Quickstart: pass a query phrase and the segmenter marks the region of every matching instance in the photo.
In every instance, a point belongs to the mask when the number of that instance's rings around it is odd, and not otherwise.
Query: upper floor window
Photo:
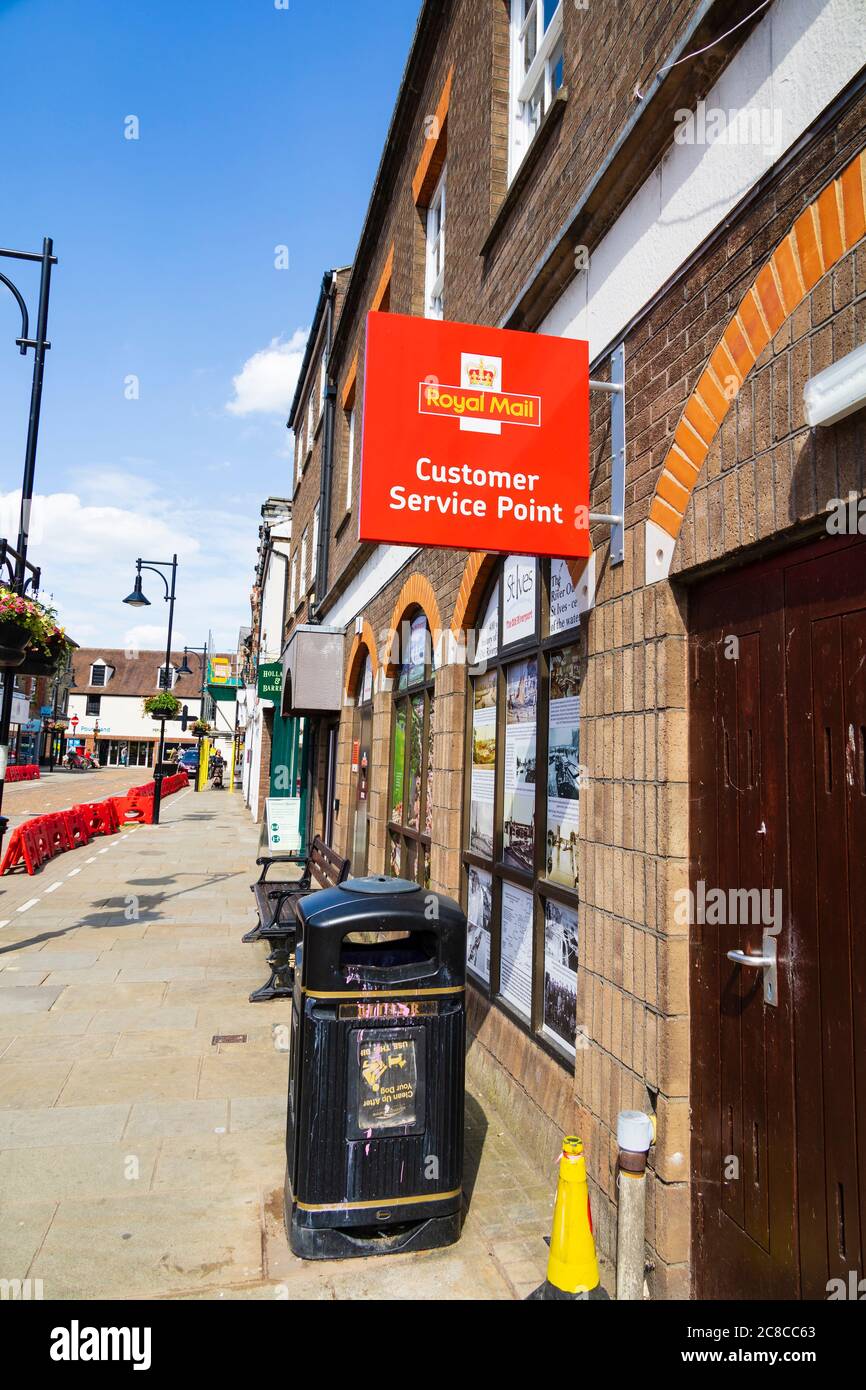
[[[510,143],[509,152],[509,181],[514,177],[541,123],[563,82],[563,0],[512,0],[511,19]]]
[[[299,483],[302,475],[305,457],[305,447],[303,425],[301,425],[296,437],[296,485]]]
[[[308,528],[304,527],[301,539],[300,562],[300,590],[299,599],[303,599],[306,589],[307,565],[308,539]]]
[[[297,551],[292,558],[290,572],[290,589],[289,606],[290,614],[294,614],[297,598],[297,568],[298,562]]]
[[[86,716],[94,717],[99,716],[101,709],[101,696],[97,695],[86,695]]]
[[[100,662],[92,664],[90,676],[90,684],[93,686],[105,686],[109,678],[109,669],[105,663]]]
[[[320,368],[318,411],[319,416],[321,416],[324,406],[327,377],[327,354],[323,352]]]
[[[312,526],[312,540],[310,562],[310,577],[309,584],[311,588],[314,583],[316,578],[317,557],[319,536],[320,516],[320,505],[317,501],[314,511]]]
[[[315,410],[315,395],[311,388],[308,401],[307,414],[307,452],[309,453],[312,449],[316,423]]]
[[[446,165],[443,169],[427,210],[426,229],[425,317],[442,320],[444,313],[445,222],[446,218]]]
[[[347,423],[347,458],[345,503],[347,511],[351,509],[353,500],[354,463],[356,424],[356,412],[353,404],[346,417]]]
[[[175,682],[176,676],[175,668],[171,665],[167,667],[163,665],[159,667],[158,678],[158,688],[164,690],[171,690]]]

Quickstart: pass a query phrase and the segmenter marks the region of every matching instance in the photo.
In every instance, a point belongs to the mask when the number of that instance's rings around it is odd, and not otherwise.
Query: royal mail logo
[[[506,392],[502,390],[502,358],[461,353],[461,384],[457,386],[444,385],[430,378],[419,383],[419,410],[421,414],[450,416],[458,419],[461,430],[479,433],[500,434],[504,423],[537,427],[541,425],[541,396]]]

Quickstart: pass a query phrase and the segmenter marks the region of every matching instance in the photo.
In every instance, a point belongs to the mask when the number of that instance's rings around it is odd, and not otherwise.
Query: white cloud
[[[141,583],[151,605],[146,611],[125,607],[122,601],[133,587],[137,557],[170,561],[175,552],[179,558],[173,647],[203,644],[210,630],[223,650],[233,650],[239,626],[249,622],[249,590],[254,571],[259,518],[253,499],[230,499],[224,510],[208,506],[199,494],[170,496],[155,482],[144,501],[137,494],[135,479],[126,478],[127,506],[88,503],[84,498],[104,495],[105,470],[98,470],[78,480],[80,491],[36,496],[32,508],[29,559],[42,567],[40,598],[53,604],[71,637],[82,646],[125,646],[130,639],[149,650],[165,646],[168,611],[164,585],[157,574],[144,571]],[[15,535],[20,494],[0,494],[0,518],[14,519]],[[122,489],[106,489],[116,497]]]
[[[240,416],[256,413],[286,415],[290,407],[299,378],[309,328],[298,328],[287,342],[275,337],[269,346],[252,355],[244,364],[239,374],[233,378],[234,397],[226,405],[227,412]]]

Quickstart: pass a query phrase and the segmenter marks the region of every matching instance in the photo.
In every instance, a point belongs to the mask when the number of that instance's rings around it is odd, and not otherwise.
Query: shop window
[[[425,317],[441,320],[444,316],[445,236],[446,206],[446,169],[444,167],[429,204],[426,216],[426,266],[425,289]]]
[[[539,128],[543,118],[563,84],[563,0],[511,0],[511,125],[509,151],[509,181],[513,179]]]
[[[423,613],[403,621],[400,637],[400,660],[396,683],[391,746],[391,775],[389,793],[389,834],[387,871],[393,875],[414,879],[424,886],[429,885],[433,797],[433,751],[435,708],[432,646],[429,627]]]
[[[369,826],[369,799],[372,771],[373,689],[373,676],[370,656],[367,651],[359,676],[352,730],[351,768],[353,816],[351,860],[353,876],[363,876],[368,870]]]
[[[468,684],[464,849],[466,906],[469,922],[468,967],[474,983],[565,1061],[575,1055],[578,954],[578,833],[582,769],[580,761],[580,692],[586,663],[578,596],[565,561],[508,556],[500,564],[482,605],[474,641],[474,661]]]

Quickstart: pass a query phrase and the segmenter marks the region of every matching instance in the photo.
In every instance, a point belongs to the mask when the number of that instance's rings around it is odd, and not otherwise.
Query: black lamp
[[[142,591],[142,583],[140,571],[136,576],[133,591],[123,601],[124,603],[134,607],[139,607],[150,606],[150,602],[144,595]]]

